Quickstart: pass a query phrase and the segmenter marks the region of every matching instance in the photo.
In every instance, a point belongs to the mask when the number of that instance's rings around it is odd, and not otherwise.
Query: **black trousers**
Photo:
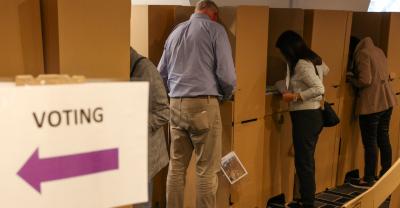
[[[292,122],[292,129],[293,141],[295,153],[295,161],[296,173],[298,176],[300,188],[301,201],[304,207],[314,207],[315,194],[316,190],[315,175],[315,164],[314,155],[319,135],[323,128],[322,114],[320,109],[315,110],[308,110],[294,111],[290,113]]]
[[[381,164],[382,168],[380,172],[380,177],[389,170],[392,164],[392,150],[389,137],[389,131],[390,121],[392,113],[392,108],[385,111],[377,113],[359,116],[359,122],[362,138],[362,140],[365,152],[364,153],[365,166],[364,173],[364,180],[368,182],[375,180],[376,176],[377,158],[377,151],[379,147],[381,159]]]

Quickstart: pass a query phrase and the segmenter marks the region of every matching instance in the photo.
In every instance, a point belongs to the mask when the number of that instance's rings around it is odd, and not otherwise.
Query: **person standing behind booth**
[[[288,65],[286,80],[282,82],[286,83],[285,90],[281,91],[283,100],[289,103],[290,114],[292,123],[292,131],[295,154],[295,165],[300,185],[300,191],[301,199],[299,203],[299,207],[310,208],[314,207],[316,187],[315,176],[315,164],[314,155],[319,135],[323,128],[323,124],[321,106],[321,102],[325,89],[322,81],[324,76],[328,73],[329,69],[324,63],[320,57],[308,47],[300,35],[292,31],[286,31],[280,35],[276,43],[276,47],[279,48],[284,58]]]
[[[133,48],[130,49],[131,69],[130,77],[131,81],[148,81],[150,85],[149,95],[149,103],[148,148],[148,166],[149,188],[149,202],[133,206],[136,208],[151,208],[152,204],[151,202],[153,187],[152,179],[158,172],[168,164],[169,159],[165,136],[163,127],[169,122],[170,113],[168,99],[166,91],[161,77],[153,63],[146,58],[138,54]]]
[[[196,159],[196,173],[197,177],[196,192],[196,208],[216,208],[216,194],[218,186],[218,179],[217,174],[220,170],[222,134],[222,126],[219,105],[219,99],[231,99],[236,83],[236,78],[230,43],[224,27],[216,22],[218,18],[218,7],[212,0],[203,0],[197,3],[195,11],[189,20],[178,25],[170,35],[166,41],[163,54],[159,64],[158,69],[169,91],[171,115],[170,129],[171,133],[170,165],[167,180],[167,208],[183,208],[186,171],[194,151]]]
[[[376,47],[370,37],[360,40],[352,36],[350,45],[355,47],[353,51],[350,51],[350,55],[353,54],[353,70],[354,76],[348,76],[348,80],[357,90],[356,113],[359,117],[359,122],[364,150],[364,155],[365,165],[363,183],[360,185],[372,186],[375,182],[376,178],[377,150],[379,147],[381,159],[381,170],[379,175],[381,176],[389,170],[392,164],[392,151],[389,136],[389,129],[391,116],[393,108],[397,103],[395,94],[390,85],[388,65],[386,57],[384,53],[380,48]]]

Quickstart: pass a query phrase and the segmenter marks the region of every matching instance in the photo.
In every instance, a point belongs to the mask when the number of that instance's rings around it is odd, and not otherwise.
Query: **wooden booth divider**
[[[332,104],[336,112],[343,118],[341,102],[343,98],[342,94],[343,92],[342,87],[345,80],[348,58],[348,48],[351,30],[352,12],[342,11],[310,10],[306,10],[305,21],[305,39],[312,49],[322,57],[323,61],[327,64],[330,69],[328,75],[324,77],[325,93],[325,99]],[[328,188],[332,188],[337,185],[336,181],[340,139],[340,129],[341,125],[329,128],[324,128],[320,136],[315,154],[316,164],[316,174],[317,192],[321,192]]]
[[[129,80],[129,36],[131,6],[131,2],[127,0],[116,1],[111,3],[107,0],[41,0],[42,18],[43,36],[45,60],[45,72],[53,74],[81,74],[89,78],[102,78],[124,80]]]
[[[0,35],[0,43],[1,47],[0,54],[0,77],[12,79],[17,75],[26,74],[38,75],[44,73],[44,68],[42,36],[41,16],[40,5],[40,0],[2,0],[0,3],[0,26],[1,30]]]

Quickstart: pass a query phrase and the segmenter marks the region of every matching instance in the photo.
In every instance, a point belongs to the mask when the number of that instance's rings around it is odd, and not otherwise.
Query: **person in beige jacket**
[[[389,136],[389,126],[393,107],[397,104],[395,95],[390,85],[388,65],[386,57],[384,53],[380,48],[376,47],[370,37],[365,38],[359,41],[352,36],[351,45],[356,46],[353,54],[353,70],[354,76],[349,77],[349,80],[357,90],[356,111],[359,118],[359,123],[365,152],[364,157],[365,161],[364,180],[368,186],[373,185],[376,179],[377,150],[379,147],[381,159],[381,166],[380,177],[391,167],[392,161],[392,151]]]

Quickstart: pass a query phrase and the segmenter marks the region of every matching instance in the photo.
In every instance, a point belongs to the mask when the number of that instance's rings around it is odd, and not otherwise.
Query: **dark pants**
[[[381,177],[386,171],[390,169],[392,162],[392,151],[389,136],[389,129],[391,116],[393,108],[389,108],[391,109],[381,112],[372,114],[364,115],[359,115],[359,121],[365,153],[364,154],[365,165],[364,174],[364,181],[369,182],[374,181],[376,177],[377,155],[377,150],[379,147],[381,159],[381,164],[382,168],[380,172]]]
[[[323,126],[321,110],[310,110],[294,111],[290,113],[292,122],[292,127],[293,141],[295,153],[295,161],[296,173],[299,179],[300,187],[301,201],[304,207],[314,207],[315,194],[316,190],[315,175],[315,164],[314,155],[318,138]]]

